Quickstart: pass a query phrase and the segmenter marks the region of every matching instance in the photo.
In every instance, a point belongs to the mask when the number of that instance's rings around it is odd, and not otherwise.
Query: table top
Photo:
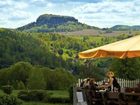
[[[108,90],[98,90],[95,92],[106,92]]]

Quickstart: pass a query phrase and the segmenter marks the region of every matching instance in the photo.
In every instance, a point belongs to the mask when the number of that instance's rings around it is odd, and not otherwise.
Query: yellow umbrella
[[[111,57],[115,57],[123,59],[123,58],[127,58],[140,57],[140,35],[139,35],[137,36],[136,36],[126,39],[119,41],[109,44],[99,47],[87,50],[79,53],[79,58],[96,58]]]

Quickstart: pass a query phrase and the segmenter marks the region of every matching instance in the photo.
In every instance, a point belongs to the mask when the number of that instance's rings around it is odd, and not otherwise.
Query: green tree
[[[46,85],[46,84],[42,70],[38,68],[34,68],[32,71],[28,81],[28,88],[31,89],[45,89]]]
[[[26,88],[23,82],[21,80],[19,83],[18,81],[17,89],[21,90],[26,89]]]
[[[140,62],[140,58],[127,58],[125,59],[114,59],[112,64],[111,69],[115,71],[117,75],[121,78],[129,79],[133,80],[139,78],[140,76],[140,66],[139,68]]]
[[[46,84],[47,88],[47,89],[54,90],[60,89],[63,90],[63,89],[67,89],[75,82],[75,78],[72,74],[67,71],[60,68],[54,69],[56,70],[51,70],[47,68],[44,68],[44,75],[45,79],[47,86]]]
[[[25,84],[27,84],[27,80],[29,77],[30,72],[32,69],[32,65],[30,63],[26,62],[19,62],[15,64],[10,67],[11,70],[9,74],[9,81],[14,81],[12,80],[17,81],[15,80],[21,81]]]

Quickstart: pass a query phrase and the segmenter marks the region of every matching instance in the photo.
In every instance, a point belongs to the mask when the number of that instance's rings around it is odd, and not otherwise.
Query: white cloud
[[[30,18],[31,14],[27,12],[18,10],[14,11],[13,12],[8,15],[10,15],[9,19],[14,20],[12,21],[17,20],[15,21],[20,20],[24,20]]]
[[[121,24],[127,24],[129,25],[140,24],[139,20],[140,14],[139,15],[140,6],[136,6],[135,4],[136,0],[135,2],[128,1],[124,3],[119,1],[111,2],[109,1],[110,0],[106,1],[98,3],[90,3],[84,4],[72,10],[73,14],[76,14],[76,17],[78,17],[80,21],[86,23],[90,25],[101,27],[110,27],[114,25]]]
[[[21,26],[29,23],[35,21],[38,16],[45,13],[52,14],[64,15],[76,17],[80,22],[88,24],[93,26],[104,27],[110,27],[114,25],[120,24],[133,25],[140,25],[140,20],[139,22],[140,16],[139,12],[140,10],[140,4],[139,0],[0,0],[0,18],[1,16],[0,23],[0,27],[13,27],[13,28]]]
[[[17,2],[16,4],[15,2],[15,7],[13,8],[18,9],[24,9],[28,8],[29,5],[27,3],[23,2]]]

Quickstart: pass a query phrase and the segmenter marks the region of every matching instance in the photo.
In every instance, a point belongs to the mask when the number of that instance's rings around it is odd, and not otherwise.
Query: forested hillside
[[[4,29],[0,29],[0,47],[1,45],[0,52],[0,68],[6,68],[20,61],[28,62],[35,66],[40,66],[47,67],[51,69],[62,68],[70,72],[76,76],[84,78],[85,77],[89,76],[93,76],[99,79],[103,78],[104,74],[104,73],[107,69],[111,67],[116,69],[120,69],[118,73],[121,77],[121,67],[119,68],[113,65],[117,65],[123,61],[119,60],[113,60],[113,58],[98,59],[88,60],[87,61],[78,59],[78,58],[77,54],[81,51],[100,46],[109,43],[119,40],[121,40],[129,37],[131,36],[126,35],[122,35],[110,37],[104,36],[66,36],[57,34],[47,33],[39,33],[21,32],[14,30]],[[136,62],[134,66],[136,68],[137,66],[135,65],[139,64],[139,60],[136,60]],[[130,64],[129,62],[128,67],[133,67],[131,63]],[[128,76],[127,76],[124,78],[132,78]],[[132,70],[133,73],[136,70]],[[122,62],[122,67],[124,65]]]
[[[84,69],[80,67],[83,65],[84,67],[85,65],[82,60],[78,60],[77,56],[78,52],[91,48],[93,48],[115,40],[112,38],[97,37],[87,36],[79,37],[75,36],[75,37],[70,36],[66,36],[55,34],[50,34],[34,33],[20,32],[12,30],[5,29],[1,29],[0,32],[0,44],[1,48],[0,55],[0,68],[4,68],[16,63],[16,62],[23,61],[29,62],[34,65],[40,65],[54,69],[58,67],[60,68],[64,68],[76,74],[79,74],[81,69]]]
[[[122,31],[130,30],[130,31],[134,30],[132,31],[136,31],[140,30],[140,25],[129,26],[127,25],[116,25],[112,27],[111,26],[111,30]]]

